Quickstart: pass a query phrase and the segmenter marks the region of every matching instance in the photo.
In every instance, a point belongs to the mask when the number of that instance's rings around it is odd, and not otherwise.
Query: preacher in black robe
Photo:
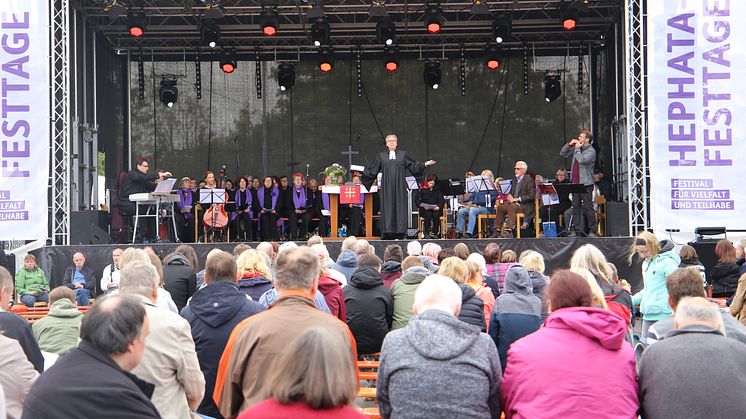
[[[397,144],[397,139],[396,135],[391,134],[386,137],[386,145],[388,150],[378,154],[373,163],[366,168],[363,174],[363,183],[366,188],[370,189],[378,174],[382,173],[381,188],[379,195],[381,203],[381,222],[380,227],[382,238],[405,238],[408,223],[407,204],[408,195],[406,180],[407,172],[416,177],[423,176],[426,167],[435,164],[435,160],[429,160],[424,163],[419,162],[408,156],[406,151],[396,150]]]

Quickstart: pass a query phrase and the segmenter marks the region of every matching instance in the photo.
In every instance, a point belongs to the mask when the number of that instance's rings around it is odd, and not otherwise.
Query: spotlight
[[[323,7],[323,5],[319,2],[318,4],[314,5],[309,3],[309,11],[306,16],[310,19],[320,18],[324,18],[325,17],[325,13]]]
[[[281,91],[285,91],[290,89],[294,86],[295,80],[295,74],[294,65],[291,63],[280,63],[278,69],[278,83]]]
[[[578,11],[575,9],[567,5],[560,7],[560,19],[562,23],[563,28],[569,31],[573,30],[577,26],[578,20]]]
[[[485,49],[485,64],[489,70],[496,70],[501,66],[500,59],[500,48],[495,44],[488,44]]]
[[[393,47],[385,48],[385,69],[389,72],[394,72],[398,70],[398,61],[396,58],[396,54],[397,50]]]
[[[266,10],[261,12],[260,17],[260,26],[262,33],[266,36],[275,36],[279,28],[278,17],[278,12],[275,10]]]
[[[175,79],[162,79],[160,85],[159,94],[160,100],[163,104],[170,108],[174,106],[178,99],[178,90],[176,86],[177,82]]]
[[[433,6],[426,9],[424,21],[427,32],[435,34],[440,32],[444,21],[442,15],[442,11],[439,7]]]
[[[320,71],[324,73],[328,73],[332,71],[333,65],[332,52],[330,48],[321,48],[319,51],[319,62],[318,66]]]
[[[381,20],[377,24],[376,29],[377,39],[381,42],[388,46],[394,45],[396,34],[396,26],[390,19],[386,18]]]
[[[508,13],[502,12],[497,14],[493,22],[492,27],[493,38],[497,43],[501,43],[505,41],[509,41],[511,37],[512,29],[512,16]]]
[[[472,6],[470,10],[471,14],[476,15],[489,15],[490,11],[489,7],[484,0],[474,0]]]
[[[385,7],[385,0],[374,0],[369,8],[369,15],[373,17],[387,17],[388,13]]]
[[[128,14],[127,20],[128,24],[128,28],[130,35],[136,38],[142,37],[146,26],[145,21],[145,15],[141,12],[133,12]]]
[[[561,75],[550,75],[546,74],[544,80],[545,99],[548,103],[552,102],[561,96],[562,92],[561,83]]]
[[[232,73],[236,70],[237,66],[237,61],[235,57],[235,53],[231,50],[223,50],[221,58],[219,64],[222,71],[228,74]]]
[[[220,28],[215,23],[207,21],[203,21],[201,29],[201,38],[203,42],[211,48],[215,48],[220,37]]]
[[[315,46],[319,47],[326,44],[327,46],[330,42],[330,26],[323,17],[314,22],[311,28],[311,35],[312,41]]]
[[[425,84],[429,87],[433,89],[438,89],[441,83],[441,74],[440,63],[437,61],[429,60],[425,62],[425,67],[423,73],[423,77]]]

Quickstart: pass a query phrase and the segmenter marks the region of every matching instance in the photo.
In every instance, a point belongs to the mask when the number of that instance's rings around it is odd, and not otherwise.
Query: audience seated
[[[201,370],[205,379],[205,396],[197,409],[198,413],[215,418],[223,418],[212,398],[219,361],[232,330],[241,321],[264,310],[260,304],[251,300],[236,286],[237,268],[235,258],[229,253],[221,251],[206,261],[205,286],[195,292],[188,305],[182,309],[181,315],[189,322]],[[263,263],[263,259],[253,250],[247,250],[239,256],[239,260],[248,253],[253,252],[255,257]]]
[[[481,298],[476,295],[476,291],[465,284],[469,274],[468,268],[465,262],[456,256],[444,259],[440,268],[438,274],[452,279],[458,285],[462,292],[462,301],[460,311],[458,315],[459,320],[478,327],[484,333],[487,327],[484,316],[484,303]]]
[[[143,358],[139,364],[132,370],[134,374],[155,385],[155,389],[151,399],[162,417],[185,418],[190,417],[190,412],[198,407],[204,395],[205,381],[199,365],[189,323],[179,315],[155,306],[159,278],[156,270],[150,263],[135,261],[124,266],[120,274],[120,294],[131,295],[139,301],[145,309],[150,322],[150,334],[146,340]]]
[[[491,291],[493,296],[493,300],[499,296],[499,289],[496,281],[493,277],[488,274],[486,260],[483,255],[475,252],[470,254],[465,261],[471,261],[477,263],[480,267],[482,276],[486,285]]]
[[[60,286],[51,291],[49,295],[50,308],[47,315],[32,324],[33,334],[41,350],[59,355],[64,355],[76,347],[78,343],[79,331],[83,316],[75,304],[75,293],[67,287]]]
[[[643,417],[653,419],[676,418],[733,418],[742,417],[746,411],[746,365],[743,361],[746,357],[746,345],[724,336],[725,332],[722,316],[714,305],[702,297],[691,297],[680,300],[675,313],[675,329],[663,340],[646,349],[639,364],[639,392]]]
[[[495,278],[501,293],[502,293],[505,285],[505,277],[507,272],[509,268],[517,264],[517,256],[516,252],[510,249],[508,249],[502,252],[501,252]]]
[[[178,314],[178,311],[176,305],[171,296],[170,293],[163,288],[165,281],[162,263],[158,256],[149,252],[148,257],[150,264],[154,266],[158,275],[159,280],[158,285],[158,295],[156,303],[156,306],[160,308],[166,309]]]
[[[119,278],[120,263],[123,252],[123,248],[116,248],[112,250],[112,263],[108,265],[104,268],[100,282],[100,289],[103,293],[117,288],[119,283],[120,277]]]
[[[384,341],[380,359],[376,391],[381,416],[385,418],[416,418],[420,417],[443,418],[500,418],[500,408],[498,392],[500,382],[500,365],[495,346],[487,335],[457,319],[461,304],[461,290],[451,279],[438,275],[433,275],[425,279],[416,291],[413,309],[415,314],[405,328],[390,332]]]
[[[268,266],[271,266],[274,262],[276,254],[275,255],[274,246],[269,242],[264,241],[258,244],[256,248],[257,251],[262,253],[267,256]]]
[[[531,280],[533,294],[539,298],[542,302],[542,306],[541,321],[545,320],[548,314],[545,296],[546,290],[548,287],[550,279],[544,273],[545,265],[543,256],[538,252],[531,250],[527,250],[522,252],[519,259],[519,264],[526,269]]]
[[[510,347],[517,340],[538,330],[541,324],[542,302],[532,291],[531,281],[528,273],[522,265],[514,265],[507,271],[504,292],[497,298],[490,322],[490,335],[493,339],[498,351],[503,369],[508,365],[507,353]]]
[[[3,394],[0,396],[4,402],[5,412],[0,417],[13,419],[21,418],[23,410],[23,404],[26,397],[39,376],[39,372],[35,370],[33,365],[29,362],[20,345],[16,340],[6,337],[0,334],[0,390]]]
[[[244,320],[235,327],[229,339],[220,361],[213,397],[223,416],[232,417],[270,396],[271,384],[268,379],[273,370],[273,362],[284,353],[295,338],[310,327],[323,327],[340,336],[353,359],[357,358],[354,339],[347,325],[336,318],[325,314],[315,308],[312,299],[317,287],[320,270],[320,262],[318,257],[311,249],[303,247],[288,250],[279,255],[275,267],[275,286],[279,293],[279,297],[271,309]],[[304,369],[312,366],[305,364]]]
[[[238,272],[239,277],[238,284],[238,288],[252,299],[258,301],[261,295],[273,287],[272,282],[272,275],[269,266],[266,265],[266,261],[264,256],[256,250],[251,249],[245,251],[237,258]]]
[[[48,298],[49,284],[43,270],[37,265],[35,256],[31,254],[27,254],[24,258],[24,266],[16,273],[15,280],[15,288],[21,302],[28,307],[33,307],[36,302],[48,302]]]
[[[344,294],[341,283],[335,279],[330,275],[325,252],[315,252],[319,258],[320,262],[321,274],[318,281],[318,291],[323,295],[327,305],[329,307],[331,314],[337,317],[344,322],[346,321],[346,310]]]
[[[731,314],[744,325],[746,325],[746,274],[742,274],[738,282],[738,286],[731,303],[729,309]],[[727,330],[727,323],[726,328]]]
[[[591,244],[585,244],[575,251],[570,261],[571,268],[580,268],[585,269],[592,275],[606,300],[609,309],[616,313],[630,324],[632,317],[632,297],[621,285],[614,283],[612,276],[612,272],[604,255],[599,249]]]
[[[171,295],[179,312],[186,304],[188,299],[193,295],[196,290],[197,285],[196,272],[199,271],[199,265],[196,253],[192,247],[187,245],[179,245],[175,251],[164,258],[164,287]]]
[[[205,285],[204,277],[205,275],[205,269],[202,269],[195,274],[197,282],[197,290]],[[217,254],[221,251],[219,248],[214,248],[206,255],[205,263],[210,259],[212,255]],[[267,258],[267,267],[271,264]]]
[[[434,242],[427,242],[422,248],[422,256],[427,258],[431,265],[428,269],[430,269],[433,273],[438,271],[439,267],[438,254],[442,250],[441,246]]]
[[[456,257],[457,257],[465,261],[468,257],[470,253],[468,246],[464,243],[460,242],[455,245],[453,249]]]
[[[44,359],[37,343],[32,333],[31,327],[26,320],[15,314],[7,311],[11,299],[13,295],[14,289],[13,280],[11,274],[4,267],[0,267],[0,330],[4,336],[14,339],[20,344],[28,360],[33,364],[35,369],[40,373],[44,371]]]
[[[391,287],[394,281],[402,276],[401,262],[403,261],[404,256],[401,246],[395,244],[393,245],[389,245],[385,248],[383,260],[383,264],[381,270],[381,277],[385,286],[389,288]]]
[[[420,242],[416,240],[414,240],[407,243],[407,256],[421,256],[422,252],[422,246]]]
[[[97,294],[97,281],[95,273],[91,268],[85,265],[85,256],[82,252],[78,251],[73,254],[73,265],[67,267],[63,277],[62,285],[67,286],[75,292],[76,296],[76,301],[79,306],[89,306],[91,298],[94,298]]]
[[[238,243],[234,248],[231,254],[235,257],[233,258],[238,258],[244,251],[252,249],[252,248],[249,244],[245,243]]]
[[[341,251],[335,263],[331,265],[332,268],[342,273],[345,277],[348,283],[352,274],[357,268],[357,259],[356,246],[357,239],[354,237],[348,237],[342,242]]]
[[[678,268],[667,277],[666,284],[668,295],[668,303],[675,314],[679,302],[686,298],[695,297],[706,297],[702,284],[702,280],[697,267],[690,267],[688,268]],[[658,341],[666,338],[675,328],[674,314],[655,323],[649,328],[648,335],[647,344],[652,345]],[[721,312],[722,319],[725,330],[725,336],[739,341],[746,344],[746,327],[735,318],[726,312]]]
[[[364,254],[359,257],[358,268],[353,274],[349,283],[343,288],[347,313],[346,321],[357,343],[357,351],[362,354],[371,354],[380,352],[382,341],[392,326],[393,304],[391,290],[384,285],[380,272],[381,268],[381,260],[373,254]]]
[[[347,284],[347,279],[344,274],[336,270],[331,267],[335,262],[331,259],[326,245],[320,243],[311,246],[312,250],[317,253],[318,256],[324,260],[322,268],[326,268],[328,276],[336,280],[343,286]]]
[[[639,407],[634,350],[624,341],[626,322],[610,311],[593,307],[593,296],[589,285],[581,276],[562,269],[553,275],[547,293],[550,313],[543,328],[513,343],[508,352],[508,360],[499,394],[506,418],[635,418]]]
[[[355,371],[356,365],[344,337],[324,327],[311,327],[299,333],[284,353],[279,354],[267,379],[268,383],[267,399],[254,405],[240,414],[237,419],[278,419],[293,418],[316,419],[364,419],[368,418],[352,407],[358,388]]]
[[[689,245],[683,245],[679,250],[679,256],[681,261],[678,268],[695,267],[699,270],[703,283],[706,283],[706,270],[704,266],[699,259],[695,248]]]
[[[101,299],[86,313],[81,326],[81,343],[71,353],[59,359],[52,368],[39,377],[25,401],[23,418],[42,419],[117,418],[161,418],[150,398],[153,393],[153,386],[130,372],[139,364],[144,352],[145,342],[149,334],[149,319],[141,303],[132,296],[119,294]]]
[[[416,290],[424,279],[432,273],[429,270],[425,269],[421,260],[418,256],[408,256],[402,263],[402,269],[403,275],[392,284],[391,291],[393,303],[393,312],[392,329],[398,329],[406,326],[412,314],[412,307]]]
[[[488,332],[491,315],[495,304],[495,298],[492,293],[492,292],[485,284],[482,267],[476,262],[467,260],[466,263],[468,270],[468,275],[465,284],[470,287],[476,292],[476,296],[480,298],[483,302],[483,312],[485,321],[485,325]]]
[[[712,286],[712,297],[730,297],[735,293],[740,275],[740,269],[737,263],[738,258],[735,247],[729,240],[725,239],[717,242],[715,249],[715,253],[718,259],[718,263],[712,268],[708,277],[708,281]]]

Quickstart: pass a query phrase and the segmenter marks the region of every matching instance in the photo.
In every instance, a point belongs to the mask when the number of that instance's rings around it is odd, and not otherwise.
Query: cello
[[[206,227],[214,229],[221,229],[225,228],[229,221],[228,215],[225,209],[225,204],[212,204],[210,208],[207,210],[203,216],[203,220]],[[228,201],[228,194],[226,191],[224,199],[224,203]]]

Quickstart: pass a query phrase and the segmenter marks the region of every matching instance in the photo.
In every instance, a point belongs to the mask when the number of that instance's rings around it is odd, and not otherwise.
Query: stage
[[[627,262],[627,254],[632,238],[626,237],[594,238],[581,238],[563,237],[557,238],[490,239],[433,240],[419,240],[423,244],[429,242],[435,242],[443,248],[451,248],[460,242],[467,244],[472,251],[481,252],[488,243],[497,242],[502,250],[511,249],[518,254],[525,250],[536,250],[544,256],[546,267],[545,273],[549,275],[557,269],[567,268],[574,250],[587,243],[597,246],[604,254],[608,260],[617,266],[620,277],[628,281],[636,292],[642,287],[641,271],[639,262],[630,266]],[[78,245],[74,246],[49,246],[31,252],[37,257],[38,263],[44,270],[52,288],[61,284],[65,268],[71,265],[73,252],[82,251],[86,256],[86,264],[100,275],[106,265],[111,263],[111,250],[117,247],[126,248],[130,245]],[[200,268],[204,268],[204,261],[208,252],[216,247],[229,252],[239,243],[196,243],[190,245],[195,248],[201,264]],[[382,258],[386,245],[399,244],[406,254],[406,246],[409,240],[370,240],[378,256]],[[170,243],[150,244],[162,258],[175,249],[178,244]],[[340,251],[341,241],[326,241],[325,243],[332,257],[336,259]],[[255,247],[259,242],[249,242],[250,246]],[[142,247],[145,245],[135,245],[135,247]]]

